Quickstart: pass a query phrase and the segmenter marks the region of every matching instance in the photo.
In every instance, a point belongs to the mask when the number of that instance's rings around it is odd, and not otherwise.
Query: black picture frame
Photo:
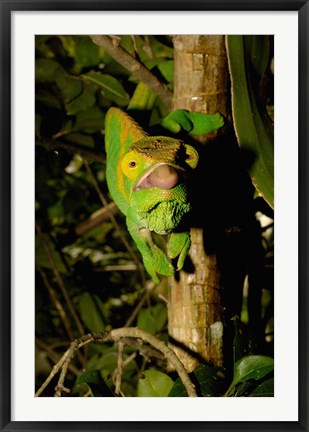
[[[1,175],[0,225],[1,229],[0,246],[0,264],[1,286],[0,294],[1,314],[0,361],[0,417],[1,431],[67,431],[71,430],[82,431],[110,431],[145,430],[158,431],[183,430],[220,431],[239,430],[271,431],[275,430],[308,431],[308,325],[307,312],[309,308],[307,291],[308,279],[308,170],[309,162],[307,146],[308,142],[308,78],[309,74],[308,59],[309,6],[307,0],[235,0],[168,1],[164,2],[142,1],[94,1],[60,1],[40,0],[30,1],[0,0],[1,28],[1,100],[2,104],[0,129],[2,138],[0,147]],[[73,422],[31,422],[11,420],[11,285],[11,174],[11,96],[10,92],[11,82],[11,11],[79,11],[93,10],[148,11],[297,11],[299,27],[298,47],[299,51],[299,126],[298,131],[299,147],[299,287],[299,419],[295,422],[276,421],[272,422],[225,422],[221,421],[211,422],[159,422]]]

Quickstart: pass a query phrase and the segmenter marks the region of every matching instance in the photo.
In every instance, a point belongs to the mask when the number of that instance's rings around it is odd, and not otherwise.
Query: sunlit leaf
[[[148,110],[152,109],[156,96],[155,92],[153,91],[142,82],[139,82],[136,87],[132,97],[129,104],[127,108],[128,110],[133,109]]]
[[[167,397],[170,391],[173,386],[173,381],[168,375],[158,371],[153,370],[149,370],[142,373],[145,377],[140,379],[138,383],[138,397]]]
[[[146,331],[152,334],[156,334],[156,324],[155,319],[151,313],[148,309],[141,309],[138,315],[137,320],[137,326],[141,329]]]
[[[252,379],[259,380],[267,375],[273,371],[274,367],[274,359],[267,356],[259,355],[252,355],[250,356],[246,356],[239,360],[234,366],[234,373],[232,382],[229,389],[227,393],[229,394],[232,388],[238,384],[238,383],[247,381]]]
[[[142,329],[147,331],[152,334],[155,334],[162,330],[166,323],[167,319],[167,313],[166,308],[163,304],[158,304],[153,307],[141,309],[138,315],[137,322],[137,326]]]
[[[234,369],[233,385],[237,384],[238,382],[245,381],[249,379],[255,379],[257,380],[262,378],[273,370],[274,366],[274,359],[266,356],[258,355],[253,355],[251,356],[246,356],[241,359],[235,364]]]

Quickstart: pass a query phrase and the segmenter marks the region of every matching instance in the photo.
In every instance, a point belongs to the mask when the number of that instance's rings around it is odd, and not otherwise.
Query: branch
[[[121,383],[123,367],[123,362],[124,364],[123,358],[124,344],[121,340],[118,344],[118,348],[117,367],[114,374],[115,386],[115,394],[118,395],[122,394],[121,389]]]
[[[70,347],[64,354],[58,362],[53,368],[52,372],[43,384],[40,389],[36,392],[36,396],[39,396],[55,375],[55,374],[61,370],[59,379],[56,388],[55,397],[61,397],[62,392],[68,393],[70,390],[65,387],[64,384],[65,379],[70,363],[73,358],[76,351],[83,346],[92,342],[102,342],[100,343],[110,342],[117,343],[122,341],[125,342],[125,338],[133,338],[150,344],[164,355],[165,358],[173,365],[186,389],[189,397],[196,397],[197,395],[194,385],[183,365],[172,349],[167,346],[164,342],[147,332],[138,328],[129,327],[111,330],[110,332],[94,333],[85,335],[78,339],[72,342]]]
[[[60,359],[60,355],[50,346],[38,338],[35,338],[35,343],[39,349],[43,350],[46,354],[54,363],[58,363]],[[69,366],[69,370],[78,377],[81,373],[81,370],[80,370],[73,365],[71,363]],[[68,345],[68,343],[65,344]]]
[[[170,111],[172,104],[172,92],[168,88],[168,87],[160,82],[155,75],[154,75],[142,64],[132,56],[124,49],[119,45],[119,40],[115,38],[109,36],[99,35],[90,36],[93,42],[103,48],[120,64],[135,75],[135,76],[152,90],[164,101]]]

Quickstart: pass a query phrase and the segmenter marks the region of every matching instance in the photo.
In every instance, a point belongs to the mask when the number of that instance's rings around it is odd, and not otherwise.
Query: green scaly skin
[[[182,268],[190,246],[190,236],[188,231],[178,232],[179,227],[184,217],[190,210],[190,204],[185,179],[187,173],[197,165],[198,155],[192,146],[188,145],[177,139],[166,137],[150,137],[135,123],[133,119],[121,110],[116,108],[111,108],[107,113],[105,125],[105,138],[107,158],[107,169],[106,173],[109,190],[116,204],[125,215],[128,229],[142,255],[145,268],[155,283],[160,283],[158,275],[171,276],[175,270],[170,260],[177,258],[177,270]],[[152,232],[162,235],[169,235],[166,253],[155,244],[152,236]]]

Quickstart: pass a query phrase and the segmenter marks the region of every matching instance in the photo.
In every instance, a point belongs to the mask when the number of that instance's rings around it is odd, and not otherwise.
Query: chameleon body
[[[105,125],[105,142],[107,158],[106,176],[110,193],[118,207],[126,216],[127,227],[138,248],[142,255],[145,268],[154,281],[158,284],[159,280],[158,275],[173,275],[174,269],[171,260],[177,258],[177,269],[181,269],[183,265],[190,246],[190,235],[188,231],[182,231],[180,227],[184,217],[190,210],[190,205],[186,183],[187,172],[196,167],[198,160],[198,155],[195,149],[178,139],[161,136],[148,136],[142,129],[128,114],[117,108],[110,108],[106,116]],[[169,235],[166,251],[164,251],[155,244],[152,232],[162,235]]]

